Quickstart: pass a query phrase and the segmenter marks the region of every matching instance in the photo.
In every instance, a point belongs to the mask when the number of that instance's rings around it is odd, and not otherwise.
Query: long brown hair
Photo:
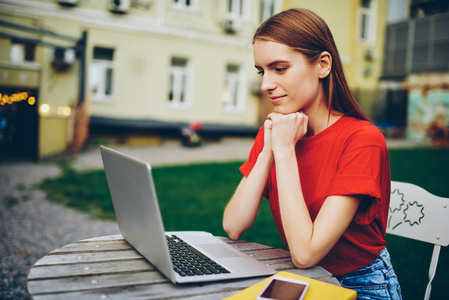
[[[304,55],[310,64],[315,63],[322,52],[327,51],[332,57],[332,66],[330,74],[322,80],[325,99],[329,112],[335,111],[361,119],[370,121],[367,116],[362,112],[358,104],[352,94],[347,83],[338,51],[331,32],[324,20],[312,11],[306,9],[294,8],[279,13],[273,16],[260,25],[253,38],[253,44],[258,40],[270,41],[287,45]]]

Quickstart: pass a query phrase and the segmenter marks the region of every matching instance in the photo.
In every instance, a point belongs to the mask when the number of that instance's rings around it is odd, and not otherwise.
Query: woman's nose
[[[273,90],[276,86],[275,82],[273,80],[269,75],[265,73],[262,78],[261,89],[263,92],[267,93]]]

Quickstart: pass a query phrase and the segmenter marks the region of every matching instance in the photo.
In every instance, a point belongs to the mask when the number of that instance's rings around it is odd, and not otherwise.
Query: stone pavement
[[[43,193],[32,186],[46,178],[58,176],[60,171],[56,160],[36,163],[30,162],[0,162],[0,299],[28,299],[26,288],[26,278],[29,270],[35,262],[55,248],[86,238],[119,233],[118,227],[115,222],[94,220],[87,215],[66,207],[48,202]],[[225,139],[219,142],[208,143],[196,148],[189,148],[183,147],[177,142],[168,142],[158,146],[136,147],[110,146],[115,149],[135,157],[148,161],[154,165],[164,165],[183,164],[195,162],[245,160],[252,146],[252,139],[237,138],[235,139]],[[99,169],[103,167],[98,147],[91,147],[73,159],[72,166],[76,169]],[[417,144],[406,141],[388,141],[390,147],[413,147]]]

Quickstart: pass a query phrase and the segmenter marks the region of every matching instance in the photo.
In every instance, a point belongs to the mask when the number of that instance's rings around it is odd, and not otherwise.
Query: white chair
[[[429,270],[429,282],[427,286],[424,299],[429,300],[431,291],[431,283],[435,275],[441,246],[448,246],[449,242],[449,198],[444,198],[436,196],[432,194],[420,187],[413,184],[393,181],[391,183],[391,196],[389,214],[387,228],[387,233],[434,244],[433,252]]]

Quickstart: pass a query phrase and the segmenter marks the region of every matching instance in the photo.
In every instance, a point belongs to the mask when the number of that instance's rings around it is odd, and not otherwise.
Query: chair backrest
[[[391,193],[390,204],[387,228],[387,233],[434,244],[434,248],[429,269],[429,282],[427,286],[424,299],[430,299],[431,283],[435,275],[441,246],[448,246],[449,242],[449,198],[438,197],[432,194],[420,187],[413,184],[393,181],[391,183]]]
[[[438,197],[432,194],[420,187],[413,184],[394,181],[391,182],[391,190],[390,207],[387,228],[387,233],[443,246],[448,246],[449,242],[449,198]]]

